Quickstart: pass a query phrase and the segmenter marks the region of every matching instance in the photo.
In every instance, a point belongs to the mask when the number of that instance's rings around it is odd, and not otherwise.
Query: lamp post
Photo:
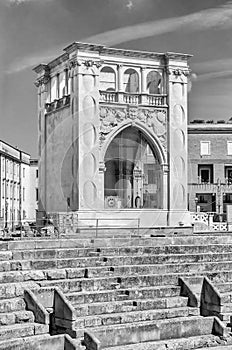
[[[8,203],[6,200],[5,205],[5,227],[7,230],[8,224]]]
[[[195,204],[196,208],[195,206],[196,209],[196,213],[197,211],[197,207],[198,201],[198,197],[195,197],[194,201],[195,199]]]

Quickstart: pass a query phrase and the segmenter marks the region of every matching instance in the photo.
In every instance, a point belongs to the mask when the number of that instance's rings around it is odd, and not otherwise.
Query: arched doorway
[[[135,127],[128,127],[115,136],[110,144],[106,152],[104,161],[106,169],[104,177],[104,186],[105,208],[162,208],[162,177],[160,161],[157,152],[151,143],[143,133]]]

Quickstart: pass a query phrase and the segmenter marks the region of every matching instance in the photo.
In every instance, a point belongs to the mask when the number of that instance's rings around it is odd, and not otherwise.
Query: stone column
[[[68,68],[65,68],[64,73],[65,71],[65,95],[68,95],[69,94],[69,90],[68,83],[69,83],[68,80]]]
[[[162,193],[163,205],[163,209],[166,210],[168,209],[168,194],[169,190],[168,185],[168,181],[169,169],[167,164],[163,164],[161,165],[162,169],[163,182],[162,185]]]
[[[170,221],[170,225],[174,226],[178,226],[180,222],[190,225],[190,216],[187,210],[187,195],[188,191],[187,182],[187,122],[188,118],[187,113],[188,112],[187,105],[187,88],[189,71],[188,62],[188,56],[168,54],[166,55],[167,62],[166,72],[167,84],[167,88],[169,92],[168,98],[169,112],[168,146],[169,162],[169,199]]]
[[[147,102],[147,98],[146,85],[146,69],[145,67],[141,67],[141,102],[142,104]]]
[[[123,80],[123,65],[119,64],[118,67],[118,79],[117,83],[118,87],[118,102],[123,102],[123,95],[124,91]]]
[[[41,214],[42,218],[47,209],[46,204],[47,189],[46,188],[46,132],[45,117],[46,111],[44,107],[47,101],[48,93],[48,86],[50,79],[49,70],[48,66],[44,65],[40,65],[34,69],[38,76],[35,84],[37,88],[38,98],[38,155],[39,161],[38,165],[39,175],[39,206],[38,210]],[[42,222],[38,222],[39,225],[43,224]]]

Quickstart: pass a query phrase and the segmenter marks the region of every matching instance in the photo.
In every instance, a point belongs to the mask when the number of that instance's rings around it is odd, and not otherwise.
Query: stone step
[[[107,302],[127,300],[155,299],[159,298],[178,297],[180,296],[180,286],[170,286],[165,286],[141,287],[137,288],[123,289],[95,291],[83,292],[77,292],[71,293],[68,289],[67,292],[68,294],[65,296],[74,304],[83,304],[103,302]]]
[[[72,340],[73,345],[75,342],[77,346],[72,346],[69,344],[65,344],[64,337],[63,335],[56,335],[52,336],[49,334],[44,334],[40,335],[36,335],[28,337],[19,338],[11,339],[13,340],[0,341],[0,350],[63,350],[67,349],[71,350],[80,350],[84,349],[83,347],[79,346],[78,342]]]
[[[121,238],[103,239],[99,238],[79,239],[40,239],[13,241],[5,242],[1,243],[2,247],[0,250],[21,250],[46,249],[49,244],[50,249],[55,248],[55,249],[64,248],[84,248],[89,247],[93,248],[104,247],[122,247],[139,246],[143,246],[188,245],[199,245],[222,244],[226,245],[232,243],[232,235],[227,233],[223,234],[219,232],[218,233],[214,232],[213,234],[197,234],[186,236],[155,237],[133,238],[127,238],[123,237]]]
[[[0,327],[0,337],[1,341],[14,338],[26,337],[36,335],[49,333],[49,329],[48,325],[41,324],[37,323],[24,323],[22,324],[18,324],[3,326]]]
[[[103,256],[109,257],[114,256],[122,256],[129,257],[127,256],[156,255],[166,255],[181,254],[186,256],[190,254],[203,254],[210,253],[214,254],[227,253],[232,253],[232,244],[215,244],[199,245],[199,243],[195,245],[178,245],[164,246],[166,245],[158,246],[155,245],[151,246],[137,246],[113,247],[73,248],[42,249],[26,250],[15,250],[11,252],[1,252],[4,254],[9,254],[9,259],[0,259],[1,260],[11,260],[10,256],[12,256],[14,260],[31,260],[52,259],[83,258],[86,260],[88,256],[88,258],[97,258]]]
[[[102,347],[117,346],[121,345],[134,344],[150,341],[169,339],[212,334],[214,317],[191,316],[193,317],[180,317],[168,320],[147,321],[130,324],[123,324],[97,327],[91,328],[91,332],[96,338],[100,340]]]
[[[192,273],[205,274],[216,271],[220,271],[232,269],[232,261],[226,261],[224,262],[186,263],[181,263],[145,265],[131,265],[104,267],[88,267],[84,270],[74,269],[66,270],[69,277],[80,277],[84,273],[84,277],[91,278],[103,276],[115,276],[113,275],[120,276],[148,275],[153,275],[157,274],[162,275],[162,274],[181,273],[181,274],[188,273]],[[74,276],[76,272],[77,276]]]
[[[141,266],[148,265],[146,266],[162,264],[166,266],[174,263],[184,265],[198,263],[204,264],[213,263],[227,263],[232,261],[232,253],[223,253],[225,254],[218,253],[216,254],[203,253],[199,254],[175,254],[149,255],[135,256],[137,255],[125,256],[101,256],[86,258],[81,257],[59,258],[54,257],[49,259],[25,260],[0,261],[0,272],[9,271],[36,270],[52,269],[73,268],[97,267],[116,266],[119,268],[123,266]]]
[[[41,271],[29,270],[25,270],[23,271],[16,271],[0,272],[0,285],[3,283],[14,283],[19,282],[34,281],[46,279],[46,277],[45,273]]]
[[[30,322],[30,323],[34,322],[34,314],[30,311],[22,310],[24,311],[17,311],[6,313],[0,313],[0,326],[13,324],[18,323],[23,323]]]
[[[38,284],[36,282],[30,281],[29,282],[9,283],[4,283],[0,284],[0,300],[5,299],[6,295],[9,299],[12,298],[18,297],[23,295],[24,293],[25,288],[33,289],[38,288]]]
[[[139,311],[126,311],[118,313],[105,314],[97,315],[91,315],[82,317],[78,317],[75,323],[75,328],[85,328],[103,326],[110,325],[134,323],[139,322],[156,320],[165,319],[173,319],[177,317],[199,316],[199,308],[183,307],[178,307],[180,308],[175,308],[154,310],[150,309],[151,310]]]
[[[147,274],[137,273],[133,275],[123,275],[121,274],[102,277],[87,278],[89,274],[86,274],[86,278],[74,278],[79,275],[80,270],[71,269],[66,271],[69,278],[65,278],[65,273],[58,270],[51,271],[44,273],[44,278],[35,282],[42,287],[47,287],[58,286],[62,289],[64,293],[84,291],[111,289],[125,289],[142,286],[167,285],[173,284],[177,286],[179,277],[202,276],[208,276],[210,280],[214,283],[222,282],[223,283],[230,281],[232,278],[232,271],[214,270],[216,271],[200,271],[200,265],[194,267],[194,271],[179,273],[174,273]]]
[[[177,285],[180,274],[152,275],[143,275],[135,274],[137,275],[123,276],[122,277],[116,276],[110,276],[94,278],[81,278],[63,279],[43,280],[36,282],[42,287],[46,287],[59,286],[64,293],[76,291],[77,292],[95,291],[117,289],[125,289],[132,288],[136,286],[138,288],[148,286],[146,287],[155,286],[168,285],[172,284]]]
[[[80,316],[96,315],[116,313],[125,312],[136,311],[155,310],[175,308],[183,308],[187,306],[188,302],[188,297],[174,297],[151,299],[138,299],[134,300],[132,299],[128,300],[104,302],[90,303],[84,304],[74,303],[74,298],[67,296],[71,301],[76,310],[76,314]]]
[[[204,350],[202,349],[226,350],[231,350],[231,347],[210,347],[218,344],[217,341],[220,341],[219,337],[211,334],[206,334],[208,335],[192,336],[187,338],[183,338],[166,340],[150,342],[139,343],[135,344],[123,345],[111,347],[105,347],[104,350],[165,350],[169,349],[174,350],[186,350],[199,349]]]
[[[69,269],[59,268],[67,263],[68,266],[75,264],[75,260],[43,260],[36,262],[35,261],[36,267],[32,266],[30,261],[23,261],[21,262],[15,261],[11,264],[15,270],[10,271],[0,272],[0,283],[22,282],[32,280],[56,279],[63,278],[89,277],[89,278],[97,276],[116,275],[120,276],[127,275],[148,274],[189,273],[207,274],[215,271],[232,270],[232,261],[218,261],[190,263],[184,261],[180,263],[174,262],[172,263],[148,264],[135,265],[131,260],[131,265],[117,266],[109,266],[87,267],[86,268],[80,267]],[[48,275],[50,270],[50,275],[55,274],[55,278]]]
[[[228,327],[230,325],[230,321],[232,316],[231,312],[228,313],[224,312],[220,314],[219,317]]]
[[[24,311],[26,306],[24,300],[21,298],[12,298],[10,299],[4,299],[0,300],[0,314],[3,313],[8,313],[18,311]]]
[[[215,283],[215,287],[219,290],[220,293],[232,292],[232,282],[226,282],[224,283]]]
[[[232,345],[228,345],[224,344],[226,345],[214,346],[210,347],[212,346],[205,348],[206,347],[200,349],[203,350],[230,350],[232,349]]]

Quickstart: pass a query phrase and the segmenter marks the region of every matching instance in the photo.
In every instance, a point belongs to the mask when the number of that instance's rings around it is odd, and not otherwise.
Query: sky
[[[232,115],[232,1],[222,0],[0,0],[0,139],[12,144],[36,157],[37,153],[37,93],[34,84],[37,75],[31,69],[39,63],[46,63],[61,54],[64,47],[75,41],[98,43],[111,47],[159,52],[175,52],[188,53],[193,55],[190,61],[190,67],[192,71],[192,87],[189,93],[189,120],[197,119],[214,120],[228,120]]]

